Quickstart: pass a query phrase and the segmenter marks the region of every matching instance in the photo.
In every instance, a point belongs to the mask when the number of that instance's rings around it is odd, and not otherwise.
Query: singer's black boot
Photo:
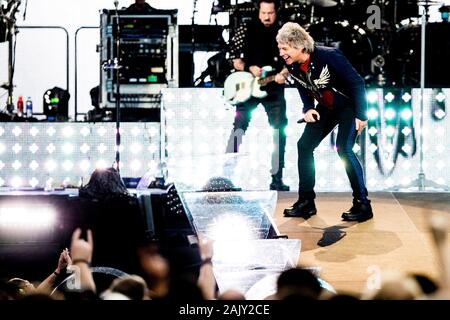
[[[371,207],[370,200],[362,200],[354,199],[353,202],[353,206],[347,211],[342,214],[342,219],[345,221],[353,221],[362,222],[371,219],[373,216],[372,208]]]

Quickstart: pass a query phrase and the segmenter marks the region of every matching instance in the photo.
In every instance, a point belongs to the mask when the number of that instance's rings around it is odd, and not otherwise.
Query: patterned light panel
[[[228,159],[225,153],[227,142],[232,129],[235,108],[226,104],[222,97],[222,88],[187,88],[185,89],[164,89],[163,100],[164,101],[167,163],[170,177],[174,180],[193,185],[192,189],[198,190],[200,185],[209,177],[222,174],[233,179],[233,183],[245,190],[267,190],[270,182],[270,157],[272,150],[272,132],[262,106],[257,108],[245,136],[233,174],[228,174],[229,168]],[[398,189],[406,187],[418,177],[420,166],[419,122],[420,106],[420,89],[391,91],[378,89],[371,93],[371,124],[366,131],[364,144],[357,143],[354,150],[358,153],[365,166],[368,189],[374,191]],[[426,89],[424,95],[423,165],[426,178],[448,186],[450,182],[450,172],[447,167],[450,162],[450,118],[447,114],[450,90]],[[333,135],[329,134],[315,152],[316,164],[316,191],[351,191],[343,166],[333,146]],[[294,190],[298,188],[297,160],[296,144],[306,125],[296,124],[301,115],[302,105],[296,89],[290,88],[286,90],[287,110],[289,123],[286,129],[288,135],[285,160],[284,181]],[[365,143],[365,155],[361,150]]]
[[[0,186],[18,187],[58,187],[64,185],[78,186],[82,183],[87,183],[92,172],[97,168],[113,166],[115,158],[115,123],[0,123]],[[149,170],[155,170],[160,162],[160,123],[121,123],[121,177],[140,177]]]

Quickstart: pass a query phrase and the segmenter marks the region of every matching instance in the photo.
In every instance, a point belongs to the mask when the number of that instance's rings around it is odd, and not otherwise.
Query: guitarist
[[[227,153],[237,152],[242,141],[242,137],[249,125],[252,111],[261,103],[264,107],[268,117],[269,123],[274,130],[274,140],[275,150],[272,156],[272,166],[271,171],[272,179],[270,190],[289,191],[289,186],[285,185],[282,180],[286,140],[285,128],[287,124],[286,109],[286,103],[284,95],[284,89],[285,77],[288,72],[278,54],[278,49],[276,39],[277,32],[281,26],[277,19],[277,11],[280,4],[275,0],[257,0],[258,19],[242,24],[236,31],[230,42],[230,57],[236,70],[249,72],[256,77],[261,77],[263,66],[271,66],[275,73],[275,79],[264,88],[268,94],[265,98],[251,98],[245,102],[236,106],[236,114],[231,135],[228,142]]]

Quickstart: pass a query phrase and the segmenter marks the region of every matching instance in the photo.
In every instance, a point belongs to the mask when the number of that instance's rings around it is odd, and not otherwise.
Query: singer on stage
[[[299,217],[308,218],[317,212],[314,201],[316,195],[314,191],[315,177],[314,150],[327,135],[337,126],[339,127],[336,144],[337,152],[345,165],[345,169],[353,191],[353,206],[347,211],[342,214],[343,220],[361,222],[372,218],[373,214],[364,179],[362,167],[352,149],[356,139],[367,124],[367,104],[364,80],[356,71],[350,63],[338,49],[316,46],[313,39],[298,23],[287,22],[279,31],[276,37],[280,55],[288,66],[288,70],[298,89],[303,105],[304,119],[307,123],[304,131],[297,145],[298,151],[299,197],[292,207],[284,210],[284,215],[288,217]]]

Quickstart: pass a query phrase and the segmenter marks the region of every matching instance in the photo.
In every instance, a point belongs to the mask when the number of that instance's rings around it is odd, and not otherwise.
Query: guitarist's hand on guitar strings
[[[254,77],[260,77],[262,73],[262,69],[259,67],[255,65],[249,67],[249,71],[251,72]]]

